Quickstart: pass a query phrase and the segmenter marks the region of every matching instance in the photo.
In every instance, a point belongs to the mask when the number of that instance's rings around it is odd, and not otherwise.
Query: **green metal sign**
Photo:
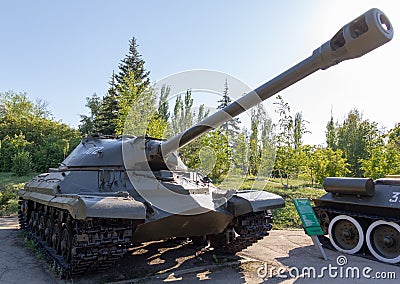
[[[309,200],[304,198],[300,198],[302,199],[293,199],[294,204],[298,213],[300,217],[304,228],[307,234],[307,235],[312,236],[319,235],[323,235],[323,231],[312,207]]]

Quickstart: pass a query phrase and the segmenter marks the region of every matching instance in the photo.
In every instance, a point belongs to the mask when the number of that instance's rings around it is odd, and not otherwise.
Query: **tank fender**
[[[81,219],[80,217],[86,218],[87,217],[110,218],[137,219],[145,219],[146,215],[146,209],[144,204],[135,200],[131,197],[112,197],[92,196],[88,196],[80,195],[78,204],[72,208],[72,215],[76,214],[76,218]]]
[[[140,219],[145,219],[146,215],[146,209],[144,204],[136,200],[127,194],[123,196],[111,195],[104,195],[104,196],[85,194],[69,194],[53,196],[35,192],[20,190],[19,195],[26,199],[32,200],[47,205],[66,210],[76,219],[84,219],[89,217],[108,218]]]
[[[246,214],[252,212],[256,212],[268,210],[277,208],[281,208],[285,206],[284,199],[280,196],[265,191],[253,190],[247,190],[243,191],[237,191],[233,197],[229,199],[228,204],[228,210],[235,216]]]

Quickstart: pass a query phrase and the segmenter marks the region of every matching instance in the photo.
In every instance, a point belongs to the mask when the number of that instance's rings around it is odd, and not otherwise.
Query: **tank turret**
[[[314,51],[311,56],[219,111],[174,137],[165,141],[144,137],[124,136],[117,139],[102,137],[86,137],[58,168],[35,177],[20,190],[19,213],[20,226],[44,251],[53,267],[63,276],[77,275],[96,268],[103,269],[112,266],[114,261],[125,254],[129,246],[141,242],[179,237],[189,238],[197,242],[210,242],[214,247],[231,252],[236,252],[247,247],[267,235],[272,226],[272,209],[284,207],[283,197],[263,191],[251,190],[221,190],[195,172],[189,172],[175,151],[202,135],[316,71],[320,69],[326,69],[342,61],[361,56],[387,42],[393,37],[393,30],[387,17],[380,10],[372,9],[346,25],[330,40]],[[361,190],[358,183],[354,191]]]

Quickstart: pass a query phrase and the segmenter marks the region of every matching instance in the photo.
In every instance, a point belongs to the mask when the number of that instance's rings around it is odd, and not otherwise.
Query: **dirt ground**
[[[65,280],[58,280],[48,268],[46,264],[24,240],[17,231],[18,226],[16,218],[0,218],[0,283],[75,283],[80,284],[113,283],[123,284],[128,283],[162,283],[166,282],[189,283],[200,283],[205,281],[213,283],[319,283],[378,283],[398,283],[400,275],[400,267],[381,263],[354,256],[344,256],[335,251],[325,250],[329,260],[323,260],[310,239],[302,230],[292,230],[272,231],[270,235],[236,256],[224,256],[183,241],[163,241],[146,243],[139,247],[130,249],[129,254],[116,264],[114,268],[105,273],[88,275],[77,279]]]

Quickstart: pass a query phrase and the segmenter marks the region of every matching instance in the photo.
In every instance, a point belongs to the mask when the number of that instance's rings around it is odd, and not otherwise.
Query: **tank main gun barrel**
[[[383,12],[378,9],[373,8],[341,28],[331,39],[313,51],[312,55],[296,65],[232,103],[221,110],[215,113],[188,129],[182,132],[168,140],[161,143],[158,151],[160,156],[166,156],[170,153],[189,143],[209,131],[219,126],[279,92],[300,80],[320,69],[324,70],[345,60],[360,57],[391,40],[393,36],[393,28],[389,20]]]

